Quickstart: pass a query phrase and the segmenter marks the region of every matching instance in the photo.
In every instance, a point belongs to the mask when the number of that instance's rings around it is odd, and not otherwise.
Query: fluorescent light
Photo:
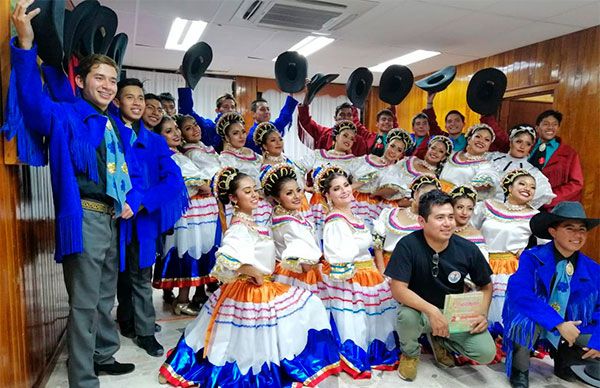
[[[187,51],[192,45],[198,42],[207,24],[206,22],[199,20],[194,21],[180,18],[178,17],[173,21],[165,46],[166,49],[183,51]]]
[[[286,51],[295,51],[302,55],[306,57],[332,43],[334,40],[333,38],[329,38],[322,36],[315,36],[311,35],[306,37],[299,42],[294,45]],[[276,58],[273,58],[273,61],[276,61]]]
[[[407,65],[427,59],[436,56],[441,53],[436,51],[416,50],[405,55],[383,62],[377,65],[373,66],[368,69],[374,72],[382,72],[389,66],[393,64],[403,65]]]

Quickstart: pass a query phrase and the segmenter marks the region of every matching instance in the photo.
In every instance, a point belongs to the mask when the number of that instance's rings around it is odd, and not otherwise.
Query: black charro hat
[[[370,70],[364,67],[359,67],[351,73],[346,84],[346,90],[347,96],[352,103],[352,104],[361,109],[364,107],[364,104],[369,93],[373,82],[373,76]]]
[[[596,360],[591,360],[590,362],[582,365],[572,365],[571,369],[581,380],[590,385],[594,387],[600,387],[600,361]]]
[[[507,79],[505,74],[500,70],[493,68],[486,68],[475,73],[469,83],[467,90],[467,103],[472,110],[482,115],[494,114],[497,110],[501,102],[507,86]]]
[[[316,95],[321,89],[334,80],[340,75],[338,74],[330,74],[316,73],[311,79],[307,85],[307,95],[305,99],[306,104],[310,104]]]
[[[128,43],[128,38],[127,34],[123,33],[118,33],[113,39],[108,50],[106,55],[113,59],[116,63],[120,71],[121,70],[124,58]]]
[[[111,43],[115,35],[118,23],[118,18],[115,12],[111,9],[105,6],[99,6],[91,19],[87,19],[81,36],[80,54],[84,57],[91,54],[106,54]],[[90,20],[89,25],[87,20]]]
[[[304,89],[307,76],[308,67],[307,58],[295,51],[286,51],[278,56],[274,67],[276,82],[281,91],[288,93],[297,93]]]
[[[386,68],[381,77],[379,85],[379,98],[383,101],[392,105],[397,105],[407,96],[411,89],[414,81],[414,75],[408,67],[401,65],[391,65]]]
[[[581,203],[573,201],[564,201],[556,205],[551,212],[541,212],[533,216],[530,221],[530,227],[532,232],[536,237],[544,239],[552,239],[552,236],[548,233],[548,228],[557,223],[568,220],[574,220],[583,222],[586,226],[588,231],[600,224],[600,219],[591,218],[587,218],[585,211]]]
[[[206,43],[201,41],[191,46],[186,52],[183,59],[181,69],[182,74],[189,88],[194,89],[197,84],[212,62],[213,56],[212,48]]]
[[[77,54],[83,56],[80,52],[80,47],[82,43],[83,34],[94,18],[96,13],[100,7],[100,3],[95,0],[85,0],[77,5],[72,11],[65,11],[64,28],[64,33],[63,37],[64,43],[64,55],[63,66],[65,70],[68,69],[68,64],[73,54]]]
[[[38,54],[43,62],[57,68],[62,68],[62,63],[64,54],[63,39],[65,8],[65,0],[36,0],[28,7],[27,12],[40,8],[40,13],[31,20],[32,27],[34,32],[35,39],[38,49]]]
[[[448,87],[450,83],[454,80],[456,73],[456,66],[448,66],[422,79],[415,82],[415,85],[426,92],[433,93],[442,91]]]

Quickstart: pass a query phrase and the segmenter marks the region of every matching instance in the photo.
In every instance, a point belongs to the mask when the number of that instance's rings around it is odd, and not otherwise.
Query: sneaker
[[[455,362],[453,357],[449,354],[448,350],[444,347],[442,341],[438,338],[428,333],[427,337],[430,344],[432,348],[435,360],[440,367],[445,368],[450,368],[455,366]]]
[[[406,381],[412,381],[416,378],[417,372],[417,366],[419,362],[419,356],[413,357],[406,356],[402,354],[399,363],[397,371],[400,378]]]
[[[157,341],[154,335],[148,336],[138,336],[134,341],[138,346],[146,351],[148,355],[155,357],[159,357],[164,355],[164,349],[162,345]]]
[[[133,372],[135,368],[135,365],[131,363],[120,363],[116,361],[111,364],[100,364],[94,363],[94,371],[97,376],[103,373],[110,375],[118,375],[127,374]]]

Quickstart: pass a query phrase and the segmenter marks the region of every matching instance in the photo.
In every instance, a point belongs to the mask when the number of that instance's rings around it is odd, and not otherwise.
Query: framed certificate
[[[479,291],[477,292],[473,292],[458,294],[449,294],[445,296],[444,311],[444,315],[448,321],[450,334],[470,331],[475,320],[482,314],[483,293]]]

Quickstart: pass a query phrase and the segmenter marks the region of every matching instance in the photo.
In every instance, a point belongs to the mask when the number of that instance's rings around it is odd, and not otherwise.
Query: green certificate
[[[477,292],[471,292],[460,294],[449,294],[445,296],[444,313],[449,325],[449,332],[452,333],[469,332],[472,328],[473,324],[482,313],[483,293],[479,291]]]

